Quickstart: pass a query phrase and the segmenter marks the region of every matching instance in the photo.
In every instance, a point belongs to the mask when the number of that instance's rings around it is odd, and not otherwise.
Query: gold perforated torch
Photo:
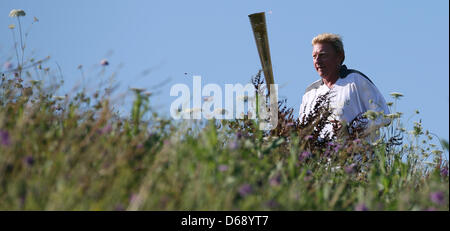
[[[261,11],[260,13],[250,14],[249,17],[253,32],[261,63],[264,74],[265,79],[267,86],[268,93],[270,94],[270,84],[274,84],[274,80],[271,59],[269,45],[267,30],[266,24],[265,13]]]

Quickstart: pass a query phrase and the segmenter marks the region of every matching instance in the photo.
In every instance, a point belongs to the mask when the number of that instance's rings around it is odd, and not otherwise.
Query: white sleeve
[[[361,103],[364,110],[367,111],[371,110],[377,112],[382,112],[385,114],[389,114],[390,112],[388,107],[384,98],[376,86],[363,76],[358,77],[360,78],[356,78],[357,85],[359,98]],[[383,116],[379,116],[376,120],[369,122],[369,127],[375,126],[377,128],[389,124],[389,120],[384,118]]]
[[[305,111],[305,107],[307,104],[308,103],[307,100],[308,97],[306,97],[306,93],[305,93],[302,98],[302,100],[299,110],[299,120],[301,120],[303,116],[304,116],[306,112]]]

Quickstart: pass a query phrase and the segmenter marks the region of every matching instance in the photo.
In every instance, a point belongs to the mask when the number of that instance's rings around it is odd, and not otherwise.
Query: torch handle
[[[274,84],[274,80],[271,59],[269,45],[267,30],[265,16],[264,11],[259,13],[251,14],[249,16],[254,36],[261,63],[264,74],[267,88],[270,95],[270,84]]]

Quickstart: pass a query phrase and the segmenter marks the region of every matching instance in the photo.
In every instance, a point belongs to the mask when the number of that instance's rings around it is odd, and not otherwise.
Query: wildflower
[[[393,113],[389,114],[386,114],[385,117],[391,119],[395,119],[400,117],[400,114],[396,113],[392,114]]]
[[[438,205],[442,205],[444,202],[444,193],[440,191],[436,192],[434,192],[430,193],[430,200],[436,204]]]
[[[389,94],[396,99],[397,99],[403,96],[403,94],[398,92],[393,92]]]
[[[369,209],[367,207],[364,203],[361,203],[357,205],[356,204],[355,209],[357,211],[368,211]]]
[[[30,155],[26,157],[25,156],[24,163],[28,166],[32,166],[34,163],[34,158]]]
[[[438,150],[433,150],[432,153],[436,155],[439,155],[443,153],[442,151]]]
[[[237,138],[238,139],[242,138],[242,134],[239,130],[236,134]]]
[[[339,151],[342,146],[343,145],[337,144],[336,144],[334,148],[334,152],[337,152],[335,153],[339,152]]]
[[[14,65],[10,62],[8,61],[4,63],[4,69],[8,70],[12,68],[13,66]]]
[[[367,118],[371,120],[375,120],[377,117],[378,116],[376,112],[371,110],[369,110],[363,114],[367,117]]]
[[[10,144],[10,137],[8,131],[0,130],[0,143],[5,146],[9,146]]]
[[[311,135],[307,135],[307,137],[306,135],[304,139],[307,140],[311,139],[314,137]]]
[[[238,142],[235,140],[232,141],[228,143],[228,147],[232,150],[234,150],[238,148]]]
[[[250,184],[245,184],[241,185],[238,191],[241,196],[244,197],[252,193],[253,190]]]
[[[311,153],[307,151],[305,151],[301,153],[298,158],[300,160],[298,161],[303,161],[310,157],[311,155]]]
[[[22,89],[22,94],[28,97],[29,95],[30,97],[33,93],[32,87],[27,87]]]
[[[448,166],[444,166],[446,167],[441,168],[440,172],[441,174],[441,176],[446,177],[448,176]]]
[[[281,182],[281,176],[282,175],[278,174],[276,175],[269,180],[270,185],[273,186],[279,186]]]
[[[63,96],[54,96],[56,95],[52,96],[53,99],[58,100],[63,100],[67,97]]]
[[[355,170],[356,165],[357,164],[354,163],[350,164],[351,165],[345,167],[344,170],[347,174],[351,174],[355,172],[356,168]]]
[[[14,9],[10,11],[9,16],[10,17],[16,17],[25,16],[26,14],[24,10],[20,9]]]
[[[138,194],[133,193],[130,195],[130,199],[128,200],[130,200],[130,204],[131,204],[138,200],[139,198]]]
[[[312,171],[311,170],[307,170],[306,172],[306,176],[304,177],[304,181],[309,181],[313,179],[312,175]]]
[[[218,166],[218,170],[221,172],[223,172],[227,171],[229,167],[227,166],[229,165],[222,164]]]
[[[34,86],[41,83],[40,81],[36,80],[30,80],[30,83]]]
[[[100,63],[102,66],[106,66],[110,64],[109,63],[106,59],[102,59]]]

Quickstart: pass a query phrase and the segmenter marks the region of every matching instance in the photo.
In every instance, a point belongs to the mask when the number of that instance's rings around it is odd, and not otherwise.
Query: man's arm
[[[358,94],[360,99],[360,101],[366,112],[368,111],[381,112],[385,114],[389,114],[390,112],[388,107],[384,98],[376,86],[365,78],[361,76],[358,78],[356,78],[356,82],[358,90]],[[390,123],[389,119],[383,117],[383,116],[379,116],[373,120],[369,120],[368,126],[364,134],[370,135],[369,134],[374,132],[381,127],[388,125]]]

